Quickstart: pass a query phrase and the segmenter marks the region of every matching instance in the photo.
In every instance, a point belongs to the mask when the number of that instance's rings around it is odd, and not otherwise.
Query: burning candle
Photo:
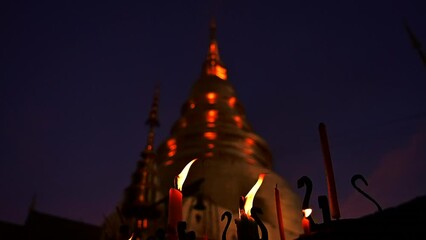
[[[311,214],[313,209],[309,208],[307,209],[302,210],[302,211],[304,215],[302,221],[302,227],[304,231],[305,235],[306,234],[310,233],[310,222],[308,218]]]
[[[251,209],[253,205],[253,201],[256,193],[260,187],[263,181],[265,174],[259,174],[257,182],[247,194],[245,197],[241,196],[240,201],[239,213],[240,213],[239,219],[235,219],[236,227],[237,225],[237,230],[238,240],[259,240],[258,226],[254,219],[251,216]]]
[[[197,159],[194,159],[185,166],[182,171],[179,175],[175,177],[174,182],[174,187],[169,189],[169,194],[168,217],[168,226],[167,224],[168,239],[173,240],[178,238],[177,230],[177,226],[178,222],[182,221],[182,187],[191,166]]]
[[[327,135],[326,128],[324,123],[320,123],[319,126],[320,139],[321,141],[322,149],[324,160],[325,167],[328,191],[331,214],[334,219],[339,219],[340,217],[340,212],[337,197],[334,175],[329,147]]]
[[[283,220],[281,207],[280,200],[280,194],[278,189],[276,185],[275,192],[275,199],[277,215],[279,229],[280,237],[281,240],[285,240],[284,229],[283,224]]]

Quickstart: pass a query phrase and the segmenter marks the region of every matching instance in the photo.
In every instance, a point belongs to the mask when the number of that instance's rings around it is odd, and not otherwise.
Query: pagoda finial
[[[158,113],[159,92],[159,87],[157,86],[154,92],[153,102],[152,103],[150,112],[147,121],[146,119],[146,123],[149,127],[149,132],[147,142],[145,149],[142,153],[142,157],[145,158],[149,153],[153,153],[154,137],[154,132],[155,134],[154,128],[159,126]]]
[[[158,115],[158,110],[159,92],[159,87],[157,86],[154,91],[154,95],[152,104],[148,119],[147,118],[146,124],[150,126],[150,128],[157,127],[159,126]]]
[[[210,23],[210,36],[209,51],[204,66],[204,70],[207,75],[213,75],[218,77],[223,80],[227,80],[227,70],[224,65],[220,58],[219,53],[218,45],[216,37],[216,22],[214,18],[213,17]]]
[[[213,17],[210,22],[210,41],[216,40],[216,21],[214,17]]]

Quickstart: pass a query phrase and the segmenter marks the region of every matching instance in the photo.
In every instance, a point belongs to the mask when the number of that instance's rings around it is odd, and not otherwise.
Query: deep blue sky
[[[0,219],[23,224],[33,194],[37,195],[36,209],[47,213],[96,224],[113,211],[130,179],[140,152],[145,144],[147,129],[144,123],[148,113],[155,84],[161,84],[160,116],[161,126],[157,135],[157,143],[166,138],[193,83],[198,78],[208,45],[208,27],[211,16],[216,15],[220,51],[239,99],[245,105],[248,118],[256,131],[268,141],[274,155],[274,169],[288,180],[298,193],[304,193],[296,188],[297,179],[306,174],[314,181],[313,207],[318,194],[326,194],[325,180],[317,126],[323,120],[327,125],[343,218],[355,217],[374,212],[372,205],[354,193],[350,184],[351,175],[358,173],[364,174],[370,184],[367,190],[385,207],[391,207],[426,193],[424,172],[426,167],[426,70],[411,45],[401,21],[405,17],[421,42],[426,46],[426,0],[378,1],[271,1],[267,4],[256,1],[185,1],[134,1],[130,2],[108,1],[3,1],[0,6],[1,16],[0,108],[1,112],[0,147]]]

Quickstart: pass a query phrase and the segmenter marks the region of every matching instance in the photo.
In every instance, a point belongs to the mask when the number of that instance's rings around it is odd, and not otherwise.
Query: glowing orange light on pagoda
[[[210,110],[208,111],[207,112],[206,121],[210,123],[212,123],[216,121],[218,115],[218,111],[216,110]]]
[[[163,165],[167,166],[172,165],[174,161],[173,160],[169,160],[163,163],[165,164]]]
[[[219,65],[216,65],[215,68],[215,73],[216,71],[215,75],[218,77],[223,80],[227,80],[227,72],[226,68],[223,67]]]
[[[242,121],[240,116],[234,116],[234,119],[238,127],[238,128],[242,128]]]
[[[228,103],[231,108],[234,108],[236,102],[236,98],[235,97],[231,97],[230,99],[229,97]]]
[[[217,135],[215,132],[205,132],[204,135],[205,138],[209,140],[213,140],[216,139]]]
[[[250,211],[253,206],[253,204],[254,198],[258,190],[262,184],[265,176],[267,174],[261,173],[263,174],[259,174],[257,182],[255,184],[245,197],[245,201],[244,208],[245,213],[249,216],[251,215],[251,213]]]
[[[213,75],[218,77],[222,80],[227,80],[227,69],[216,62],[217,61],[211,60],[209,65],[206,70],[208,75]],[[211,54],[212,59],[215,59],[216,55],[215,54]]]
[[[215,43],[211,43],[210,46],[210,53],[213,55],[212,58],[215,58],[213,57],[217,50],[216,44]]]
[[[176,140],[174,138],[170,138],[167,142],[168,147],[171,148],[169,147],[176,144]]]
[[[206,98],[207,98],[209,104],[214,104],[216,102],[217,94],[213,92],[210,92],[206,94]]]
[[[207,157],[212,157],[213,156],[213,152],[208,152],[204,155]]]
[[[187,127],[187,123],[186,119],[182,119],[181,122],[181,126],[182,128],[186,128]]]
[[[210,143],[206,146],[210,149],[213,149],[214,148],[214,144]]]
[[[245,153],[250,155],[251,154],[253,154],[253,149],[251,148],[245,148],[244,150],[244,154]]]
[[[195,107],[195,103],[190,103],[190,109],[194,109]]]
[[[173,157],[176,153],[177,152],[173,150],[173,151],[168,152],[168,157]]]
[[[246,162],[250,164],[255,164],[256,162],[256,160],[252,158],[246,158]]]
[[[254,140],[250,138],[246,138],[245,141],[248,145],[253,145],[254,144]]]

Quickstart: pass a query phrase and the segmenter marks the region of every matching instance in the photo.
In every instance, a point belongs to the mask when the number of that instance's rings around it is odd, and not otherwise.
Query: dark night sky
[[[367,191],[385,207],[391,207],[426,193],[426,99],[426,70],[412,46],[402,24],[404,16],[422,43],[426,44],[426,0],[366,1],[272,1],[262,4],[258,1],[220,1],[216,3],[194,0],[183,3],[176,1],[89,2],[83,1],[3,1],[0,6],[1,18],[0,145],[0,219],[23,224],[33,195],[37,195],[36,209],[47,213],[96,224],[115,209],[130,178],[146,139],[147,128],[145,124],[156,82],[161,84],[160,117],[162,125],[158,132],[157,143],[166,138],[193,83],[198,78],[208,45],[208,27],[211,16],[216,14],[220,52],[238,97],[245,106],[248,119],[259,134],[267,140],[274,155],[274,169],[288,180],[298,194],[304,192],[295,188],[297,179],[306,174],[314,181],[313,207],[318,194],[326,194],[324,171],[317,126],[323,120],[327,125],[343,218],[356,217],[374,212],[374,207],[351,189],[350,177],[359,172],[369,180]]]

